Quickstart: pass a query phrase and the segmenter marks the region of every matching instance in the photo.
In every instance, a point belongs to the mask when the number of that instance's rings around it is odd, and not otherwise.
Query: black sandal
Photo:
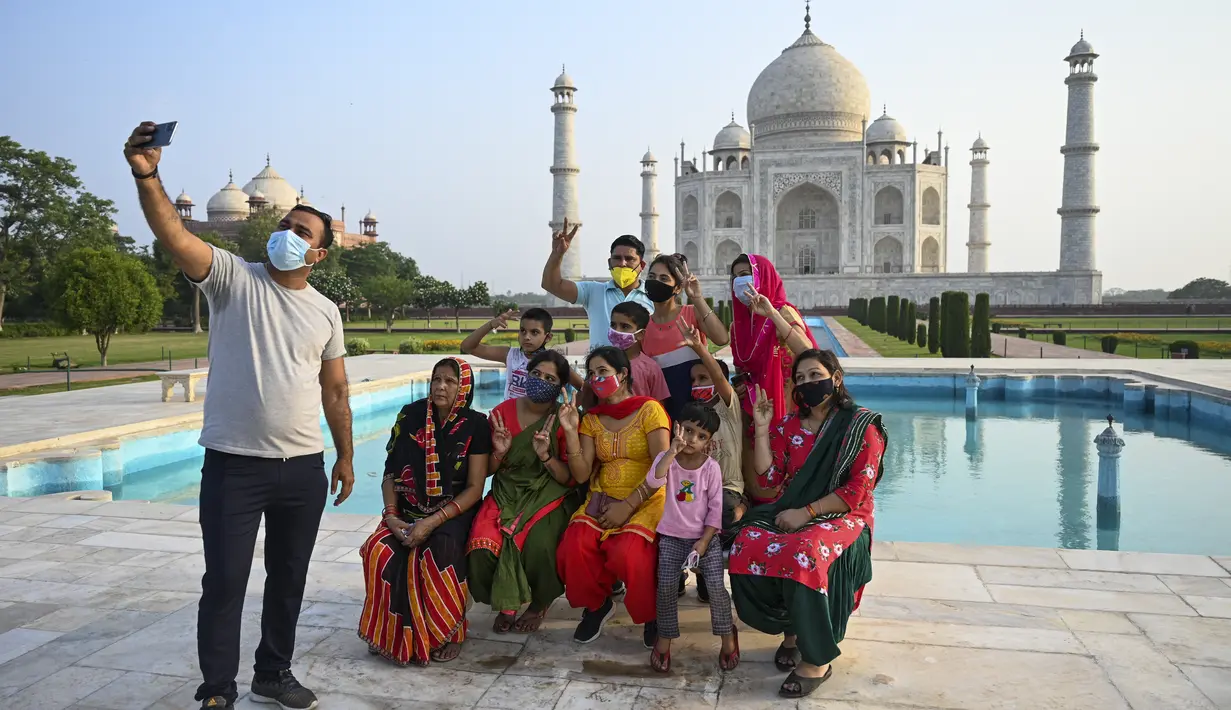
[[[777,649],[774,656],[774,663],[777,669],[782,672],[789,672],[793,671],[802,659],[801,653],[797,647],[787,648],[783,642]]]
[[[810,695],[832,676],[833,669],[831,665],[823,676],[818,678],[803,677],[792,671],[780,686],[779,695],[785,698],[802,698]],[[796,689],[791,689],[792,683]]]

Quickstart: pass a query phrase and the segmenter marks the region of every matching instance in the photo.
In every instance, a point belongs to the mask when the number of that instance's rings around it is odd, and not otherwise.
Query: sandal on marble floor
[[[802,658],[801,653],[797,647],[786,647],[785,642],[777,648],[774,657],[774,663],[777,669],[782,672],[786,672],[793,671]]]
[[[779,696],[786,698],[800,698],[807,697],[832,676],[833,669],[831,664],[822,677],[814,678],[799,676],[795,671],[791,672],[780,687]]]
[[[453,643],[448,643],[440,648],[433,650],[430,654],[431,660],[438,663],[446,663],[454,660],[461,654],[461,644]]]
[[[513,628],[516,616],[512,613],[501,612],[496,615],[493,624],[493,632],[497,634],[506,634]]]
[[[733,639],[734,649],[730,654],[720,653],[719,658],[719,666],[722,671],[731,671],[736,669],[740,662],[740,649],[739,644],[738,629],[733,627],[732,633]]]
[[[671,653],[669,649],[666,653],[660,653],[655,646],[651,651],[651,668],[656,672],[665,674],[670,672],[671,662]]]
[[[514,624],[514,630],[518,633],[534,633],[539,629],[546,615],[546,610],[539,611],[528,608]]]

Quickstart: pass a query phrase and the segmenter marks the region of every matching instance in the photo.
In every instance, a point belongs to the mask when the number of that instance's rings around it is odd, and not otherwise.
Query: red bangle
[[[818,514],[814,511],[811,502],[806,507],[807,511],[812,518],[818,517]]]
[[[384,507],[383,512],[384,515],[397,515],[399,511],[396,505],[389,505]]]

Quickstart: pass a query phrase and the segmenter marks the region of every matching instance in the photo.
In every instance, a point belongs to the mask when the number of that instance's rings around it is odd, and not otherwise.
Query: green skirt
[[[497,611],[517,611],[522,604],[529,603],[535,610],[546,610],[552,602],[563,594],[564,586],[557,573],[556,552],[561,538],[576,507],[568,496],[564,503],[535,523],[527,534],[519,554],[529,594],[514,582],[507,582],[504,589],[494,590],[498,560],[497,555],[488,549],[472,549],[467,555],[469,591],[474,600],[491,605]],[[493,604],[493,596],[497,599],[497,604]],[[511,544],[507,539],[504,544]]]
[[[828,664],[841,654],[838,645],[844,638],[848,620],[856,605],[856,594],[873,578],[870,551],[870,531],[866,528],[853,544],[829,567],[829,593],[825,594],[790,580],[774,577],[734,574],[730,575],[733,602],[740,619],[757,630],[770,635],[795,634],[803,662],[818,666]]]

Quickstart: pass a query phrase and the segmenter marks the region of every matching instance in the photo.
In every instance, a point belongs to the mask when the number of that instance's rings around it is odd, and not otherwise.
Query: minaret
[[[646,250],[646,262],[651,261],[659,255],[658,230],[658,218],[656,192],[656,166],[657,162],[651,151],[647,147],[647,151],[641,160],[642,168],[641,176],[642,180],[642,208],[640,213],[641,223],[641,238]]]
[[[577,184],[580,170],[575,160],[574,121],[577,109],[574,99],[575,88],[572,79],[563,71],[556,79],[552,89],[554,100],[551,110],[555,117],[554,134],[554,160],[550,171],[553,176],[552,220],[550,226],[553,232],[561,229],[566,218],[571,228],[580,225]],[[581,278],[581,241],[580,236],[573,241],[563,260],[562,274],[566,279],[576,280]]]
[[[988,262],[988,249],[990,245],[988,233],[988,211],[990,207],[987,190],[988,145],[980,134],[972,146],[972,156],[971,195],[968,207],[970,211],[968,246],[968,273],[985,273],[989,271]]]
[[[1094,138],[1094,85],[1097,79],[1094,69],[1094,59],[1098,56],[1084,37],[1084,30],[1079,42],[1073,46],[1066,60],[1070,67],[1070,73],[1065,82],[1068,87],[1066,141],[1060,152],[1064,155],[1064,171],[1062,205],[1058,211],[1061,218],[1061,241],[1059,271],[1095,271],[1095,219],[1100,209],[1095,202],[1095,154],[1100,149]]]

